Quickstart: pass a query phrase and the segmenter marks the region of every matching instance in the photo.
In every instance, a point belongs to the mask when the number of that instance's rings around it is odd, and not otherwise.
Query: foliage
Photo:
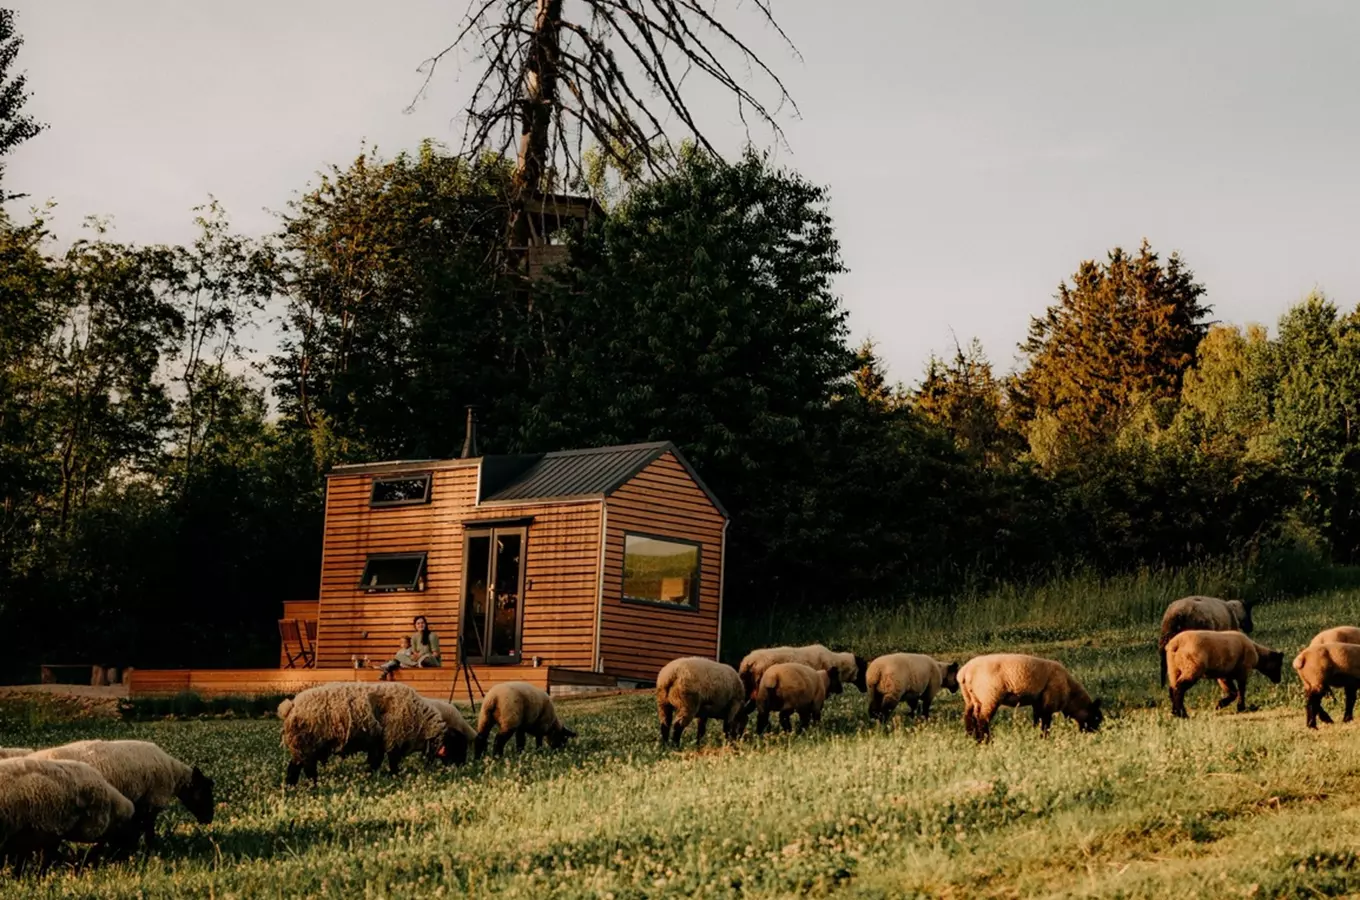
[[[22,73],[12,73],[11,69],[23,44],[23,39],[15,30],[15,15],[12,10],[0,8],[0,157],[7,155],[19,145],[42,132],[47,127],[22,111],[30,95],[26,89],[26,76]],[[21,198],[27,195],[9,193],[0,188],[0,202]],[[0,182],[4,181],[4,163],[0,161]]]

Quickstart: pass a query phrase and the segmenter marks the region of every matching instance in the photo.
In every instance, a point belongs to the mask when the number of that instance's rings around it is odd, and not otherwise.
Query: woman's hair
[[[414,616],[412,622],[413,626],[420,622],[424,621],[424,626],[423,631],[427,632],[431,630],[428,619],[424,614]]]

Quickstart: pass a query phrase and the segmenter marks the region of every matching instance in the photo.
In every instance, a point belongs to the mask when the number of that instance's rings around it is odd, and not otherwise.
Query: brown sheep
[[[1158,645],[1161,686],[1167,686],[1167,668],[1166,645],[1176,635],[1186,630],[1238,631],[1250,634],[1254,627],[1250,607],[1242,600],[1226,600],[1204,596],[1188,596],[1171,603],[1164,613]],[[1225,693],[1229,691],[1227,682],[1219,682]]]
[[[1188,630],[1176,635],[1166,646],[1170,698],[1173,716],[1187,718],[1184,702],[1185,692],[1198,681],[1205,678],[1217,679],[1225,688],[1217,708],[1224,708],[1236,699],[1238,712],[1245,711],[1245,696],[1248,674],[1254,668],[1276,684],[1280,683],[1283,654],[1256,643],[1239,631]]]
[[[764,734],[768,726],[771,712],[779,713],[781,728],[786,732],[791,731],[791,715],[796,712],[799,717],[797,730],[801,733],[808,725],[819,722],[826,698],[839,684],[839,671],[833,667],[822,671],[802,664],[790,662],[774,664],[765,669],[757,689],[756,704],[758,711],[756,734]]]
[[[1333,687],[1343,687],[1345,694],[1344,722],[1352,721],[1357,690],[1360,686],[1360,644],[1336,642],[1310,645],[1295,658],[1293,665],[1303,683],[1306,701],[1306,720],[1308,728],[1316,728],[1318,719],[1332,725],[1332,719],[1321,706],[1322,697]]]
[[[832,651],[820,643],[799,647],[785,646],[753,650],[742,659],[738,668],[738,673],[750,697],[754,699],[765,670],[774,664],[794,662],[819,670],[837,669],[838,678],[831,691],[834,695],[842,693],[844,684],[853,684],[862,692],[868,692],[866,677],[868,661],[850,651]]]
[[[683,732],[690,721],[698,719],[696,746],[702,745],[708,720],[712,718],[722,721],[724,734],[728,740],[736,740],[744,731],[751,706],[737,671],[730,666],[703,657],[686,657],[670,661],[658,674],[655,690],[662,746],[671,741],[679,748]]]
[[[979,742],[990,739],[990,721],[1000,706],[1016,707],[1029,706],[1033,708],[1034,722],[1046,737],[1055,713],[1060,712],[1077,723],[1081,731],[1095,732],[1104,719],[1100,699],[1092,699],[1082,685],[1058,661],[1020,654],[991,654],[973,658],[959,669],[957,678],[965,704],[964,721],[967,733]]]
[[[877,657],[869,664],[866,675],[869,697],[868,715],[871,721],[889,722],[899,703],[905,702],[913,716],[920,710],[921,718],[928,717],[934,697],[942,689],[952,691],[958,691],[958,663],[941,661],[923,654],[907,653],[895,653]]]
[[[537,746],[541,747],[546,738],[551,749],[562,749],[576,733],[564,725],[558,716],[549,694],[536,686],[523,682],[506,682],[493,686],[485,695],[479,716],[475,744],[475,756],[479,759],[485,755],[492,727],[498,730],[493,750],[495,757],[500,757],[506,744],[513,736],[518,751],[524,751],[528,734],[535,737]]]
[[[1349,626],[1339,626],[1319,632],[1312,640],[1309,646],[1315,646],[1327,643],[1360,644],[1360,628]]]

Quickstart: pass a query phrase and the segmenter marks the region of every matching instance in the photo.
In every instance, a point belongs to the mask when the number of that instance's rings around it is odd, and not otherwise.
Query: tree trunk
[[[509,224],[510,244],[516,254],[530,243],[533,236],[527,206],[533,195],[541,189],[549,152],[549,131],[557,99],[560,58],[560,34],[563,0],[538,0],[538,11],[535,19],[533,40],[524,65],[521,89],[520,137],[516,169],[513,177]]]

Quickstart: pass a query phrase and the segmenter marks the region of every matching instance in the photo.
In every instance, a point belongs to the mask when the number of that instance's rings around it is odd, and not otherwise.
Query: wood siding
[[[295,669],[165,670],[132,669],[128,686],[130,696],[166,696],[191,691],[202,696],[244,696],[293,693],[321,684],[337,682],[376,682],[379,674],[374,670],[337,669]],[[497,684],[509,681],[525,681],[547,690],[554,684],[575,685],[572,674],[556,680],[548,667],[492,666],[474,666],[472,670],[477,680],[470,680],[474,699],[480,701],[483,692]],[[402,670],[398,672],[396,680],[410,685],[426,697],[449,698],[454,671],[451,666],[439,669]],[[467,686],[460,674],[453,699],[467,702]]]
[[[600,653],[605,674],[652,681],[661,667],[674,658],[690,655],[716,657],[719,631],[720,570],[724,517],[669,451],[654,461],[607,499],[607,538],[603,587]],[[623,602],[624,532],[640,532],[701,543],[701,565],[698,611]]]

